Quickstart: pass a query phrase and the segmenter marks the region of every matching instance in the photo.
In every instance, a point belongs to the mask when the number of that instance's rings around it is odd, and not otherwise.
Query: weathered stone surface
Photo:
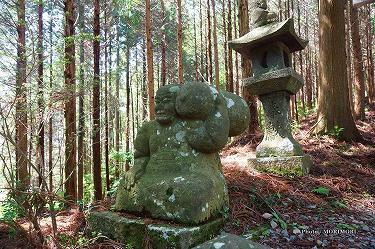
[[[260,244],[246,239],[240,236],[239,236],[232,234],[226,233],[224,233],[213,239],[195,247],[192,249],[269,249],[269,247]]]
[[[188,227],[166,224],[152,224],[142,218],[135,219],[122,216],[118,213],[114,212],[91,212],[88,218],[88,228],[90,232],[100,232],[101,234],[118,241],[126,246],[137,249],[144,249],[146,242],[155,249],[165,249],[169,248],[182,249],[187,249],[204,242],[214,237],[220,232],[223,225],[223,219],[218,219],[202,224]]]
[[[253,28],[266,25],[273,22],[277,21],[277,14],[268,10],[267,1],[265,0],[257,0],[255,1],[251,1],[249,4],[249,8],[251,11],[250,19],[250,23]]]
[[[270,94],[260,96],[263,105],[265,117],[265,126],[264,137],[261,143],[257,146],[256,151],[257,157],[274,157],[281,156],[279,157],[292,156],[299,156],[303,155],[301,147],[297,141],[293,137],[291,131],[290,123],[288,115],[289,105],[289,94],[286,92],[275,92]]]
[[[273,71],[249,78],[243,80],[245,88],[249,89],[252,93],[258,96],[280,91],[285,91],[291,94],[296,94],[303,85],[303,80],[301,76],[296,73],[294,69],[289,67],[289,68],[280,69],[280,70]]]
[[[290,177],[300,176],[308,174],[310,169],[312,165],[312,162],[310,157],[306,155],[302,156],[277,157],[272,157],[252,158],[248,159],[248,165],[253,168],[260,172],[277,174],[281,176]]]
[[[263,26],[254,29],[245,35],[237,39],[228,42],[228,45],[233,49],[241,54],[251,55],[251,51],[257,47],[275,42],[282,42],[289,48],[290,52],[293,52],[301,50],[307,45],[307,41],[302,40],[295,32],[294,27],[293,19],[288,19],[282,22],[276,22]]]
[[[250,118],[250,113],[249,108],[246,102],[239,96],[235,94],[225,91],[220,91],[220,93],[224,96],[228,110],[229,124],[230,122],[229,135],[231,137],[236,136],[241,134],[248,126]]]
[[[227,190],[222,172],[220,159],[218,153],[225,145],[231,133],[240,134],[246,127],[240,119],[247,119],[249,115],[245,117],[234,114],[229,114],[233,111],[245,113],[247,107],[240,97],[220,93],[203,83],[192,83],[183,85],[169,85],[159,88],[156,94],[156,120],[144,124],[140,129],[134,144],[135,150],[135,156],[134,166],[123,176],[118,189],[115,210],[149,214],[154,218],[173,221],[184,224],[197,224],[222,215],[222,211],[228,206],[228,197]],[[204,110],[204,116],[198,113],[200,109]],[[211,104],[206,105],[205,100]]]

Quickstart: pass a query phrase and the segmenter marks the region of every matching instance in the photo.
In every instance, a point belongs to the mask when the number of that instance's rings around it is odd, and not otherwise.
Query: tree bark
[[[116,95],[115,102],[115,149],[117,153],[119,153],[120,147],[120,110],[119,112],[120,104],[119,92],[120,78],[120,38],[119,40],[120,34],[120,30],[119,32],[120,24],[120,18],[118,15],[117,19],[116,36],[116,74],[115,97]],[[118,178],[120,174],[119,169],[119,162],[116,158],[115,174],[116,178]]]
[[[25,0],[18,0],[17,5],[17,18],[18,16],[17,29],[18,38],[17,47],[17,58],[16,81],[16,163],[18,184],[18,188],[22,190],[27,188],[30,183],[27,160],[28,138],[27,136],[28,132],[27,105],[26,66],[26,55],[25,24]]]
[[[94,70],[93,93],[93,140],[92,144],[93,150],[93,172],[94,194],[94,200],[102,200],[102,190],[101,167],[101,157],[100,120],[100,15],[100,7],[99,0],[94,0],[94,21],[93,25],[94,37],[93,47],[94,57]]]
[[[79,96],[79,107],[78,140],[78,187],[77,196],[78,200],[83,200],[83,185],[84,151],[84,142],[85,130],[84,132],[85,120],[84,104],[85,88],[84,83],[85,79],[84,62],[85,58],[84,53],[84,41],[81,37],[79,47],[79,63],[80,61],[79,70],[79,89],[80,87]],[[85,33],[84,28],[84,4],[80,3],[79,6],[79,29],[81,34]]]
[[[215,81],[216,89],[219,90],[220,88],[219,66],[218,51],[217,29],[217,21],[215,13],[216,13],[215,0],[212,0],[213,24],[213,39],[214,51],[215,69]]]
[[[366,24],[367,30],[366,34],[367,38],[367,65],[368,85],[368,96],[369,102],[370,104],[374,102],[375,100],[375,95],[374,90],[375,92],[374,75],[374,69],[373,48],[373,28],[371,22],[371,9],[370,4],[367,9],[367,17]]]
[[[354,110],[356,118],[364,120],[365,116],[365,111],[364,113],[365,105],[365,92],[364,75],[364,71],[362,57],[362,49],[360,40],[359,27],[358,9],[353,6],[352,0],[350,0],[351,8],[350,7],[351,32],[351,36],[353,48],[353,56],[354,78],[354,86],[355,90],[354,101]]]
[[[228,91],[234,93],[233,71],[233,56],[232,49],[226,45],[226,46],[228,49],[228,78],[227,83],[228,87]],[[227,25],[228,25],[227,31],[228,35],[228,41],[230,41],[233,39],[232,36],[232,10],[231,1],[233,0],[228,0],[228,21]]]
[[[154,78],[153,57],[153,52],[152,37],[151,30],[152,24],[151,19],[150,0],[145,0],[146,15],[145,20],[146,43],[146,47],[147,53],[146,52],[147,69],[147,83],[148,87],[149,107],[149,120],[153,120],[155,116],[155,112],[154,91]]]
[[[248,129],[248,133],[251,134],[255,133],[259,128],[257,109],[257,101],[255,97],[252,93],[245,89],[243,89],[243,96],[245,100],[249,106],[250,114],[250,120]],[[249,17],[248,4],[248,0],[239,0],[238,13],[239,35],[242,36],[249,32]],[[247,78],[251,76],[251,68],[250,59],[246,56],[241,56],[242,60],[242,78]]]
[[[53,189],[53,161],[52,163],[53,157],[53,117],[52,119],[53,115],[51,112],[49,119],[49,129],[48,134],[49,144],[48,159],[49,181],[49,188],[52,193]],[[53,40],[53,19],[52,2],[50,2],[50,13],[49,34],[50,49],[49,62],[49,85],[50,89],[52,89],[53,81]],[[50,95],[49,106],[49,110],[51,110],[52,105],[51,101],[52,97],[52,92]]]
[[[350,109],[346,64],[341,62],[345,61],[345,20],[344,13],[345,3],[341,0],[320,0],[319,25],[320,26],[319,35],[320,40],[319,45],[319,53],[320,57],[319,62],[319,69],[320,73],[318,91],[319,91],[318,100],[318,109],[317,124],[315,132],[324,133],[333,131],[334,129],[343,128],[342,138],[346,140],[351,140],[360,139],[361,136],[354,122]]]
[[[130,98],[131,91],[130,78],[130,46],[128,43],[126,50],[126,125],[125,138],[126,136],[125,148],[126,152],[129,152],[130,146]],[[125,165],[125,171],[129,171],[129,164],[128,160],[126,160]]]
[[[213,77],[212,54],[212,50],[211,31],[211,25],[210,2],[212,0],[207,0],[207,53],[208,61],[207,66],[208,64],[208,71],[207,69],[208,76],[207,78],[210,84],[214,83],[213,82]]]
[[[109,161],[109,119],[108,98],[108,93],[109,95],[108,88],[108,49],[107,45],[108,37],[108,17],[107,19],[108,14],[107,10],[108,6],[107,5],[107,1],[104,1],[104,39],[105,43],[104,48],[104,68],[105,66],[104,75],[104,90],[105,94],[104,99],[105,102],[104,107],[105,138],[104,145],[105,167],[106,187],[106,191],[109,192],[110,190],[110,182]]]
[[[178,51],[178,82],[181,84],[183,84],[183,51],[182,44],[183,40],[182,23],[182,11],[181,0],[177,0],[177,18],[178,22],[177,27],[177,31]]]
[[[38,143],[37,148],[38,170],[39,171],[38,178],[38,186],[42,186],[42,182],[44,177],[45,163],[45,156],[44,127],[44,99],[43,95],[44,91],[44,84],[43,80],[44,74],[44,64],[43,66],[44,58],[43,35],[43,0],[39,0],[38,3],[38,81],[38,104],[39,114]]]
[[[162,11],[161,16],[162,20],[161,35],[161,57],[162,55],[161,62],[161,83],[163,87],[166,83],[167,70],[166,57],[166,46],[167,48],[166,39],[166,34],[165,30],[166,26],[166,19],[165,12],[166,12],[164,0],[160,0],[161,7]]]
[[[75,17],[75,0],[65,0],[65,7],[64,11],[65,15],[65,31],[64,35],[65,45],[65,72],[64,70],[66,92],[68,97],[65,106],[65,189],[67,198],[75,201],[77,197],[76,184],[76,168],[77,164],[76,157],[76,89],[75,81],[76,79],[75,70],[76,69],[75,62],[75,44],[74,39],[75,31],[74,27]]]

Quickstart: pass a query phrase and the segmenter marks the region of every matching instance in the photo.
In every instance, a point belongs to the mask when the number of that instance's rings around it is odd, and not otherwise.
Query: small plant
[[[331,132],[326,133],[331,136],[337,138],[335,139],[341,140],[342,138],[343,133],[344,129],[344,128],[336,126],[334,126],[333,130],[329,131]]]
[[[356,230],[358,229],[358,225],[354,224],[353,224],[340,223],[336,225],[337,230],[338,229],[345,230]]]
[[[347,208],[347,202],[346,204],[345,200],[336,200],[332,202],[331,201],[331,206],[335,208]]]
[[[250,230],[249,232],[250,233],[244,236],[246,237],[253,240],[259,240],[261,236],[266,237],[270,235],[270,227],[267,225],[260,225],[255,228]]]
[[[330,194],[330,190],[327,188],[321,186],[319,187],[318,187],[312,190],[312,192],[313,192],[320,195],[328,196]]]
[[[287,223],[275,212],[272,213],[272,214],[274,218],[271,220],[273,220],[279,224],[282,229],[286,229],[287,227]]]

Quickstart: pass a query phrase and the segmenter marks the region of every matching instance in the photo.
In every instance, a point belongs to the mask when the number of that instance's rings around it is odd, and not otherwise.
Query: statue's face
[[[156,121],[160,123],[161,124],[167,125],[172,123],[176,116],[175,104],[177,93],[180,87],[176,86],[164,86],[166,87],[161,87],[157,92],[155,99],[155,103]]]

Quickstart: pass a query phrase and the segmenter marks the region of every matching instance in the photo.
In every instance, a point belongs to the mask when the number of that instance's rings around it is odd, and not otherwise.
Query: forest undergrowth
[[[246,161],[249,155],[254,155],[255,148],[262,138],[262,134],[255,134],[239,137],[226,147],[221,154],[225,177],[227,181],[230,198],[230,209],[227,214],[228,218],[225,227],[225,231],[245,236],[273,248],[375,248],[375,106],[366,111],[366,120],[357,122],[358,127],[363,134],[364,140],[360,142],[345,142],[340,140],[340,128],[330,134],[317,136],[310,134],[316,121],[313,114],[302,121],[295,134],[297,140],[301,143],[306,154],[310,155],[314,163],[309,175],[300,177],[290,178],[256,172],[246,167]],[[57,213],[58,235],[53,239],[51,225],[47,213],[45,219],[40,220],[42,230],[48,239],[46,248],[127,248],[118,243],[99,236],[90,239],[83,235],[85,230],[85,213],[80,211],[76,208],[68,209]],[[0,223],[0,248],[42,248],[38,243],[36,234],[31,238],[22,234],[17,234],[6,225]],[[31,229],[28,223],[21,219],[17,223],[24,229],[25,233]],[[110,207],[112,202],[108,200],[99,204],[102,209]]]

